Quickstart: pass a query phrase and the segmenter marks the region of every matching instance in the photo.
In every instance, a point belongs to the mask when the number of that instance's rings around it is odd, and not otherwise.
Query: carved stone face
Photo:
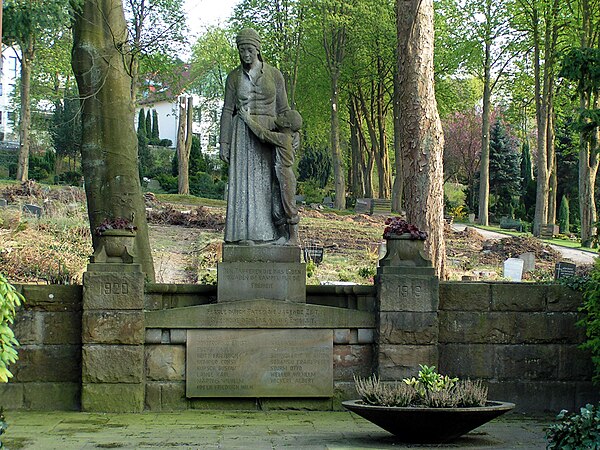
[[[240,57],[241,62],[245,65],[251,66],[258,61],[258,49],[254,45],[248,44],[242,44],[238,46],[238,50]]]

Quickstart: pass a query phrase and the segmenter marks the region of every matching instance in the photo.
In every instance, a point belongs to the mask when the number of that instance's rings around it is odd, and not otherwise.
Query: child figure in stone
[[[275,175],[280,188],[274,190],[273,216],[275,225],[280,229],[282,237],[276,242],[280,245],[286,245],[295,246],[299,245],[298,229],[299,217],[295,197],[297,184],[293,168],[295,153],[299,145],[299,130],[302,125],[302,118],[296,110],[288,110],[277,117],[275,121],[277,129],[272,131],[265,128],[252,118],[247,109],[240,109],[239,114],[250,129],[261,141],[275,146]]]

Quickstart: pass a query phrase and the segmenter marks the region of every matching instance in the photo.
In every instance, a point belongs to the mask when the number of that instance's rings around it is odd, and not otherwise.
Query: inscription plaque
[[[222,302],[261,298],[280,300],[285,300],[293,302],[306,302],[306,270],[304,264],[296,263],[279,263],[275,264],[266,262],[224,262],[218,264],[217,274],[218,278],[218,301]]]
[[[576,264],[573,264],[561,261],[561,262],[555,264],[555,279],[567,278],[576,275]]]
[[[333,370],[332,363],[333,341],[332,330],[277,329],[213,330],[188,330],[186,369],[186,397],[329,397],[333,395]]]

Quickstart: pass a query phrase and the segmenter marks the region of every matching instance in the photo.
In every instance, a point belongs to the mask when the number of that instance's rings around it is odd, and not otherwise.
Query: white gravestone
[[[511,281],[519,282],[522,280],[522,276],[524,264],[524,260],[517,258],[509,258],[504,262],[503,269],[503,277]]]

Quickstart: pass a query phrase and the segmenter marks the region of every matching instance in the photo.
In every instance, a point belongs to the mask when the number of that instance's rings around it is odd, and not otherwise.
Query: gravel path
[[[570,248],[552,244],[546,244],[548,245],[557,251],[560,252],[563,257],[579,265],[592,264],[598,255],[598,253]],[[485,237],[486,239],[497,240],[508,237],[508,235],[501,233],[486,230],[474,227],[478,233]],[[456,231],[462,231],[468,226],[464,224],[453,224],[452,229]]]

